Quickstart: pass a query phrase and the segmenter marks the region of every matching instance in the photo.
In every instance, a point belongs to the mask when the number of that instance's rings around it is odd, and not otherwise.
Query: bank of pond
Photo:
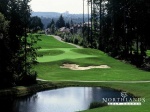
[[[73,87],[67,87],[55,88],[42,91],[26,96],[22,97],[14,97],[16,98],[10,97],[12,98],[5,97],[1,98],[0,103],[2,109],[6,111],[4,112],[70,112],[81,111],[89,109],[95,107],[100,107],[107,106],[107,101],[113,99],[119,99],[124,97],[128,99],[133,98],[133,96],[126,93],[122,97],[122,91],[117,90],[109,88],[101,87],[75,87],[71,86]],[[123,102],[121,101],[116,101],[119,102]],[[127,101],[122,101],[125,102]],[[93,107],[92,105],[93,103]]]

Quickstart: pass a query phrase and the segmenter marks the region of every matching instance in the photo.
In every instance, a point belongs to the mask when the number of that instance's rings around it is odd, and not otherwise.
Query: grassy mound
[[[85,49],[72,49],[72,51],[77,53],[89,55],[103,55],[104,53],[99,51],[99,50],[87,48]]]

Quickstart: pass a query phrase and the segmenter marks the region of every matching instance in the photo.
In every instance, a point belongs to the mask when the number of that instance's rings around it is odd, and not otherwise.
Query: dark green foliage
[[[8,26],[9,23],[5,18],[3,14],[1,12],[0,15],[0,33],[3,34],[1,33],[6,34],[7,30],[8,32],[8,28],[9,24]],[[2,35],[1,34],[1,36],[2,36]],[[1,38],[2,40],[2,37]]]
[[[43,28],[43,23],[42,23],[40,18],[36,16],[32,17],[31,16],[30,22],[30,26],[28,27],[32,30],[34,31],[32,32],[37,32],[38,30],[42,30]]]
[[[65,28],[70,28],[70,25],[68,21],[65,26],[67,27]]]
[[[8,36],[8,32],[9,22],[5,20],[5,19],[4,15],[0,13],[0,88],[3,86],[3,87],[8,86],[12,85],[10,84],[12,83],[7,83],[5,84],[7,85],[2,85],[6,83],[5,82],[9,81],[11,82],[12,78],[12,77],[7,71],[9,70],[8,66],[9,68],[11,61],[10,63],[11,59],[9,53],[10,52],[10,48],[8,46],[9,39]]]
[[[56,26],[56,25],[53,19],[52,20],[47,26],[48,29],[49,27],[50,32],[48,32],[46,33],[55,34]]]
[[[58,28],[65,27],[65,22],[63,16],[61,15],[56,23],[56,27]]]
[[[36,79],[36,72],[31,70],[32,69],[32,65],[36,63],[36,50],[38,50],[32,46],[37,42],[37,37],[29,36],[28,38],[27,33],[27,32],[29,28],[30,18],[30,8],[28,4],[29,2],[29,0],[9,0],[9,2],[5,2],[3,1],[2,0],[1,5],[5,5],[2,7],[5,7],[5,10],[0,8],[0,13],[1,11],[9,22],[9,26],[6,30],[8,21],[2,22],[3,24],[2,32],[3,37],[0,41],[3,44],[0,44],[0,51],[1,49],[0,59],[1,63],[0,64],[0,88],[14,86],[20,84],[17,82],[24,82],[24,84],[29,83],[27,84],[35,83]],[[27,79],[30,79],[27,81],[23,81]],[[2,19],[4,21],[3,16]]]
[[[51,28],[52,25],[55,25],[55,23],[53,19],[51,21],[47,26],[47,28]]]
[[[150,40],[149,36],[150,18],[150,2],[147,0],[96,0],[90,0],[90,7],[92,11],[91,24],[92,22],[90,30],[91,31],[90,35],[88,34],[89,35],[84,34],[85,38],[92,48],[97,48],[107,53],[111,56],[120,59],[126,60],[139,67],[144,63],[144,59],[146,55],[146,50],[150,49],[149,48],[149,44]]]
[[[8,9],[7,5],[9,1],[10,0],[0,0],[0,12],[6,16],[7,14],[7,9]]]

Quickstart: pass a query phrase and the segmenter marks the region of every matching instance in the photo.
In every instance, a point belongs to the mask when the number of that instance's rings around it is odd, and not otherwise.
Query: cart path
[[[82,83],[82,82],[87,82],[88,83],[89,82],[90,83],[91,82],[92,83],[92,82],[98,83],[98,82],[106,82],[106,83],[150,83],[150,81],[80,81],[80,80],[58,80],[58,81],[60,81],[60,82],[81,82]],[[44,80],[44,79],[37,79],[38,81],[53,81],[53,80]],[[57,81],[57,80],[56,80]],[[55,81],[54,81],[55,82]]]
[[[53,37],[59,41],[62,42],[75,46],[77,48],[83,48],[80,46],[72,43],[64,42],[60,36],[53,35],[49,35],[47,36],[52,36]]]

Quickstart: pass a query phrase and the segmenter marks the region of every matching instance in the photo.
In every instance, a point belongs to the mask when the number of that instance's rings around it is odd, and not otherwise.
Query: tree
[[[147,0],[135,0],[137,1],[131,0],[90,0],[87,2],[91,4],[91,38],[89,39],[92,47],[97,48],[93,46],[95,46],[95,42],[98,42],[99,49],[107,53],[113,57],[117,57],[117,58],[126,60],[131,62],[137,66],[139,67],[142,65],[144,58],[146,55],[146,50],[148,49],[150,40],[149,38],[149,34],[150,20],[149,22],[150,16],[150,2]]]
[[[73,20],[71,18],[70,25],[72,27],[74,25]]]
[[[7,16],[8,7],[7,7],[9,0],[0,0],[0,11],[6,18]]]
[[[65,26],[67,27],[65,28],[70,28],[70,23],[68,21]]]
[[[55,25],[55,23],[53,19],[51,21],[47,26],[47,28],[51,28],[52,25]]]
[[[10,86],[10,84],[5,82],[12,80],[10,79],[13,79],[9,76],[11,75],[6,74],[8,69],[9,63],[10,65],[10,60],[9,51],[10,51],[8,47],[8,43],[9,41],[8,36],[8,32],[9,22],[5,20],[5,19],[4,15],[0,13],[0,88],[3,86]]]
[[[34,83],[36,82],[36,72],[32,71],[32,65],[35,64],[36,56],[36,48],[33,47],[33,44],[36,43],[36,37],[34,38],[30,36],[28,38],[27,33],[28,28],[29,30],[30,12],[31,12],[30,7],[28,4],[29,2],[29,0],[9,0],[9,2],[1,2],[2,5],[5,5],[5,10],[0,8],[0,10],[4,15],[9,22],[8,33],[2,33],[6,35],[3,35],[4,38],[1,41],[2,45],[0,49],[3,51],[1,58],[2,64],[3,62],[3,66],[1,69],[1,74],[2,81],[0,84],[1,87],[5,86],[24,85]],[[6,55],[4,58],[3,53]],[[4,21],[3,17],[1,17],[3,21]],[[8,22],[4,22],[2,23],[6,23]],[[2,60],[3,58],[6,60]],[[4,28],[2,31],[4,30],[5,32]]]
[[[32,17],[31,17],[30,21],[30,25],[29,28],[36,32],[37,31],[43,29],[43,23],[42,23],[40,18],[36,16]]]
[[[65,27],[65,23],[64,19],[62,15],[61,14],[57,22],[56,23],[56,27],[58,28]]]
[[[47,26],[47,28],[49,28],[51,33],[54,34],[55,32],[55,23],[53,19],[52,20]]]
[[[9,23],[5,18],[3,14],[1,12],[0,14],[0,29],[1,39],[3,39],[3,35],[5,35],[8,30],[8,28],[9,24],[8,26]]]

